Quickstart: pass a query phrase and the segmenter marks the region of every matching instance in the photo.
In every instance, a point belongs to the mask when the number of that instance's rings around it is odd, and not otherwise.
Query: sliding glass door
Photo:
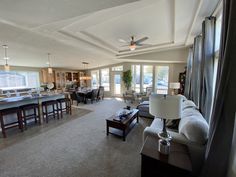
[[[121,74],[114,74],[114,95],[116,96],[120,96],[121,94]]]
[[[168,89],[169,73],[169,66],[156,66],[156,72],[155,70],[156,76],[156,81],[155,85],[156,89],[156,93],[161,94],[168,94]]]
[[[132,77],[132,90],[134,90],[138,93],[140,92],[141,78],[140,79],[141,73],[140,75],[141,71],[140,65],[132,65],[131,67],[132,75],[133,79]]]
[[[143,75],[143,92],[146,92],[146,88],[149,87],[153,87],[153,66],[151,65],[143,65],[143,71],[142,69],[143,73],[142,71]]]

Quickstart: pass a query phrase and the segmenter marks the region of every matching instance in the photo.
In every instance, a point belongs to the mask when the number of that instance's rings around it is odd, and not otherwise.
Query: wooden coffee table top
[[[126,124],[130,121],[131,117],[132,119],[134,115],[135,116],[139,111],[138,109],[132,109],[133,112],[130,114],[125,118],[120,121],[117,121],[113,119],[116,118],[115,115],[113,115],[109,118],[105,120],[110,121],[118,123]]]

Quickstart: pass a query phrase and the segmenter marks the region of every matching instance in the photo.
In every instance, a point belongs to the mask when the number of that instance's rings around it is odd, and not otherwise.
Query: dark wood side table
[[[139,110],[137,109],[132,109],[133,112],[124,119],[120,121],[118,121],[114,120],[115,116],[116,115],[111,116],[110,118],[106,119],[106,124],[107,136],[110,134],[108,133],[113,134],[119,136],[120,136],[124,139],[122,140],[125,141],[126,137],[129,132],[134,126],[137,121],[137,123],[139,122],[138,118],[139,120],[138,114]],[[112,131],[109,131],[109,127],[116,129]],[[134,121],[136,118],[136,122]]]
[[[192,169],[190,157],[187,146],[180,144],[172,142],[171,141],[171,146],[170,153],[167,157],[167,155],[160,154],[158,150],[158,137],[147,137],[147,138],[142,148],[141,153],[141,164],[142,162],[141,171],[141,176],[144,177],[192,177],[191,173]]]

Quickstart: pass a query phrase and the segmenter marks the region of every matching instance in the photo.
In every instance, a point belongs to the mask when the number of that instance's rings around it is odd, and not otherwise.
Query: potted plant
[[[122,79],[124,83],[126,88],[127,88],[128,91],[131,86],[132,80],[132,75],[131,70],[128,70],[123,72],[123,75]]]

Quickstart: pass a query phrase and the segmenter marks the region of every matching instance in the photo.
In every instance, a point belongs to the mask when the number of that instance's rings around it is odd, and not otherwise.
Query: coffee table
[[[109,133],[114,135],[121,136],[123,139],[124,142],[126,139],[126,137],[129,132],[135,125],[135,124],[139,122],[139,119],[138,114],[139,110],[137,109],[131,109],[134,111],[129,115],[128,114],[127,118],[123,119],[120,121],[114,120],[115,116],[116,115],[111,116],[110,118],[106,119],[106,125],[107,135],[108,137]],[[113,131],[109,131],[109,127],[113,128]],[[134,121],[136,118],[136,122]]]

